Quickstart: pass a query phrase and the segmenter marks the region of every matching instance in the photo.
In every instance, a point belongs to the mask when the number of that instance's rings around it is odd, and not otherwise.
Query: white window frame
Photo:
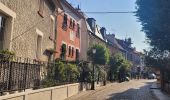
[[[6,24],[4,39],[5,40],[3,44],[3,49],[6,49],[11,50],[12,45],[13,33],[13,28],[14,20],[16,17],[16,13],[2,3],[0,1],[0,13],[1,13],[7,16]]]
[[[42,40],[41,41],[40,46],[41,44],[40,48],[41,46],[40,51],[37,51],[38,47],[37,48],[37,44],[36,42],[36,57],[37,59],[41,59],[42,53],[42,46],[43,36],[44,36],[43,32],[42,32],[38,29],[36,29],[37,36],[36,41],[37,42],[38,37],[39,36],[40,36]],[[37,53],[38,52],[40,53]]]
[[[50,25],[51,23],[50,32],[50,38],[51,40],[55,40],[55,17],[52,15],[50,15]]]

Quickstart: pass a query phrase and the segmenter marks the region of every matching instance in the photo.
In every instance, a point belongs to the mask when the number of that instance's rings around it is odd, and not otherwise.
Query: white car
[[[156,75],[154,73],[150,73],[148,76],[148,79],[156,79]]]

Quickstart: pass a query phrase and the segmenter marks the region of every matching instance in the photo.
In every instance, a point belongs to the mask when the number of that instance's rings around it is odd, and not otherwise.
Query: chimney
[[[96,20],[93,18],[88,18],[87,21],[93,33],[95,33],[96,27]]]

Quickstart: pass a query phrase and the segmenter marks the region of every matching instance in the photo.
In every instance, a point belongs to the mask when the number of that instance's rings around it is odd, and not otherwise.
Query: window
[[[72,30],[73,26],[73,21],[70,17],[70,24],[69,28],[71,28]]]
[[[2,16],[0,16],[0,50],[3,49],[3,44],[4,38],[5,24],[6,18]]]
[[[75,28],[75,21],[73,19],[73,31]]]
[[[77,24],[77,30],[76,37],[80,38],[80,26],[81,25]]]
[[[50,24],[51,22],[50,33],[50,38],[49,36],[50,40],[54,40],[55,36],[54,37],[55,33],[55,19],[51,14],[50,18],[51,16],[51,20]]]
[[[72,58],[74,55],[74,47],[72,47]]]
[[[69,56],[71,56],[71,46],[69,46]]]
[[[66,44],[62,44],[61,47],[61,51],[60,58],[63,60],[67,59],[66,58],[66,51],[67,53],[66,48],[67,47]]]
[[[42,18],[43,16],[44,4],[44,0],[39,0],[39,9],[38,13]]]
[[[76,49],[76,60],[79,60],[79,51],[80,50]]]
[[[75,32],[71,30],[70,33],[70,40],[73,41],[75,40]]]
[[[41,58],[41,54],[42,50],[41,52],[42,44],[42,36],[38,35],[37,38],[37,48],[36,55],[37,59],[40,59]]]
[[[65,31],[67,28],[67,15],[65,13],[63,19],[63,25],[62,27]]]

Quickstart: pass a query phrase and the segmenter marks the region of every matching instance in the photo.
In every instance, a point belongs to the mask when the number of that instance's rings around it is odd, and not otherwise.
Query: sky
[[[121,14],[91,14],[87,13],[86,15],[89,17],[92,17],[96,19],[97,24],[101,27],[105,27],[109,34],[110,33],[114,33],[116,37],[116,38],[123,39],[130,37],[132,38],[133,45],[132,46],[136,47],[137,51],[143,51],[143,49],[148,49],[149,46],[145,43],[145,32],[144,34],[141,30],[141,26],[142,27],[135,16],[131,13]],[[81,10],[85,12],[96,12],[115,11],[135,11],[135,6],[136,8],[135,1],[137,0],[66,0],[70,3],[75,7],[78,7],[76,6],[80,5]]]

